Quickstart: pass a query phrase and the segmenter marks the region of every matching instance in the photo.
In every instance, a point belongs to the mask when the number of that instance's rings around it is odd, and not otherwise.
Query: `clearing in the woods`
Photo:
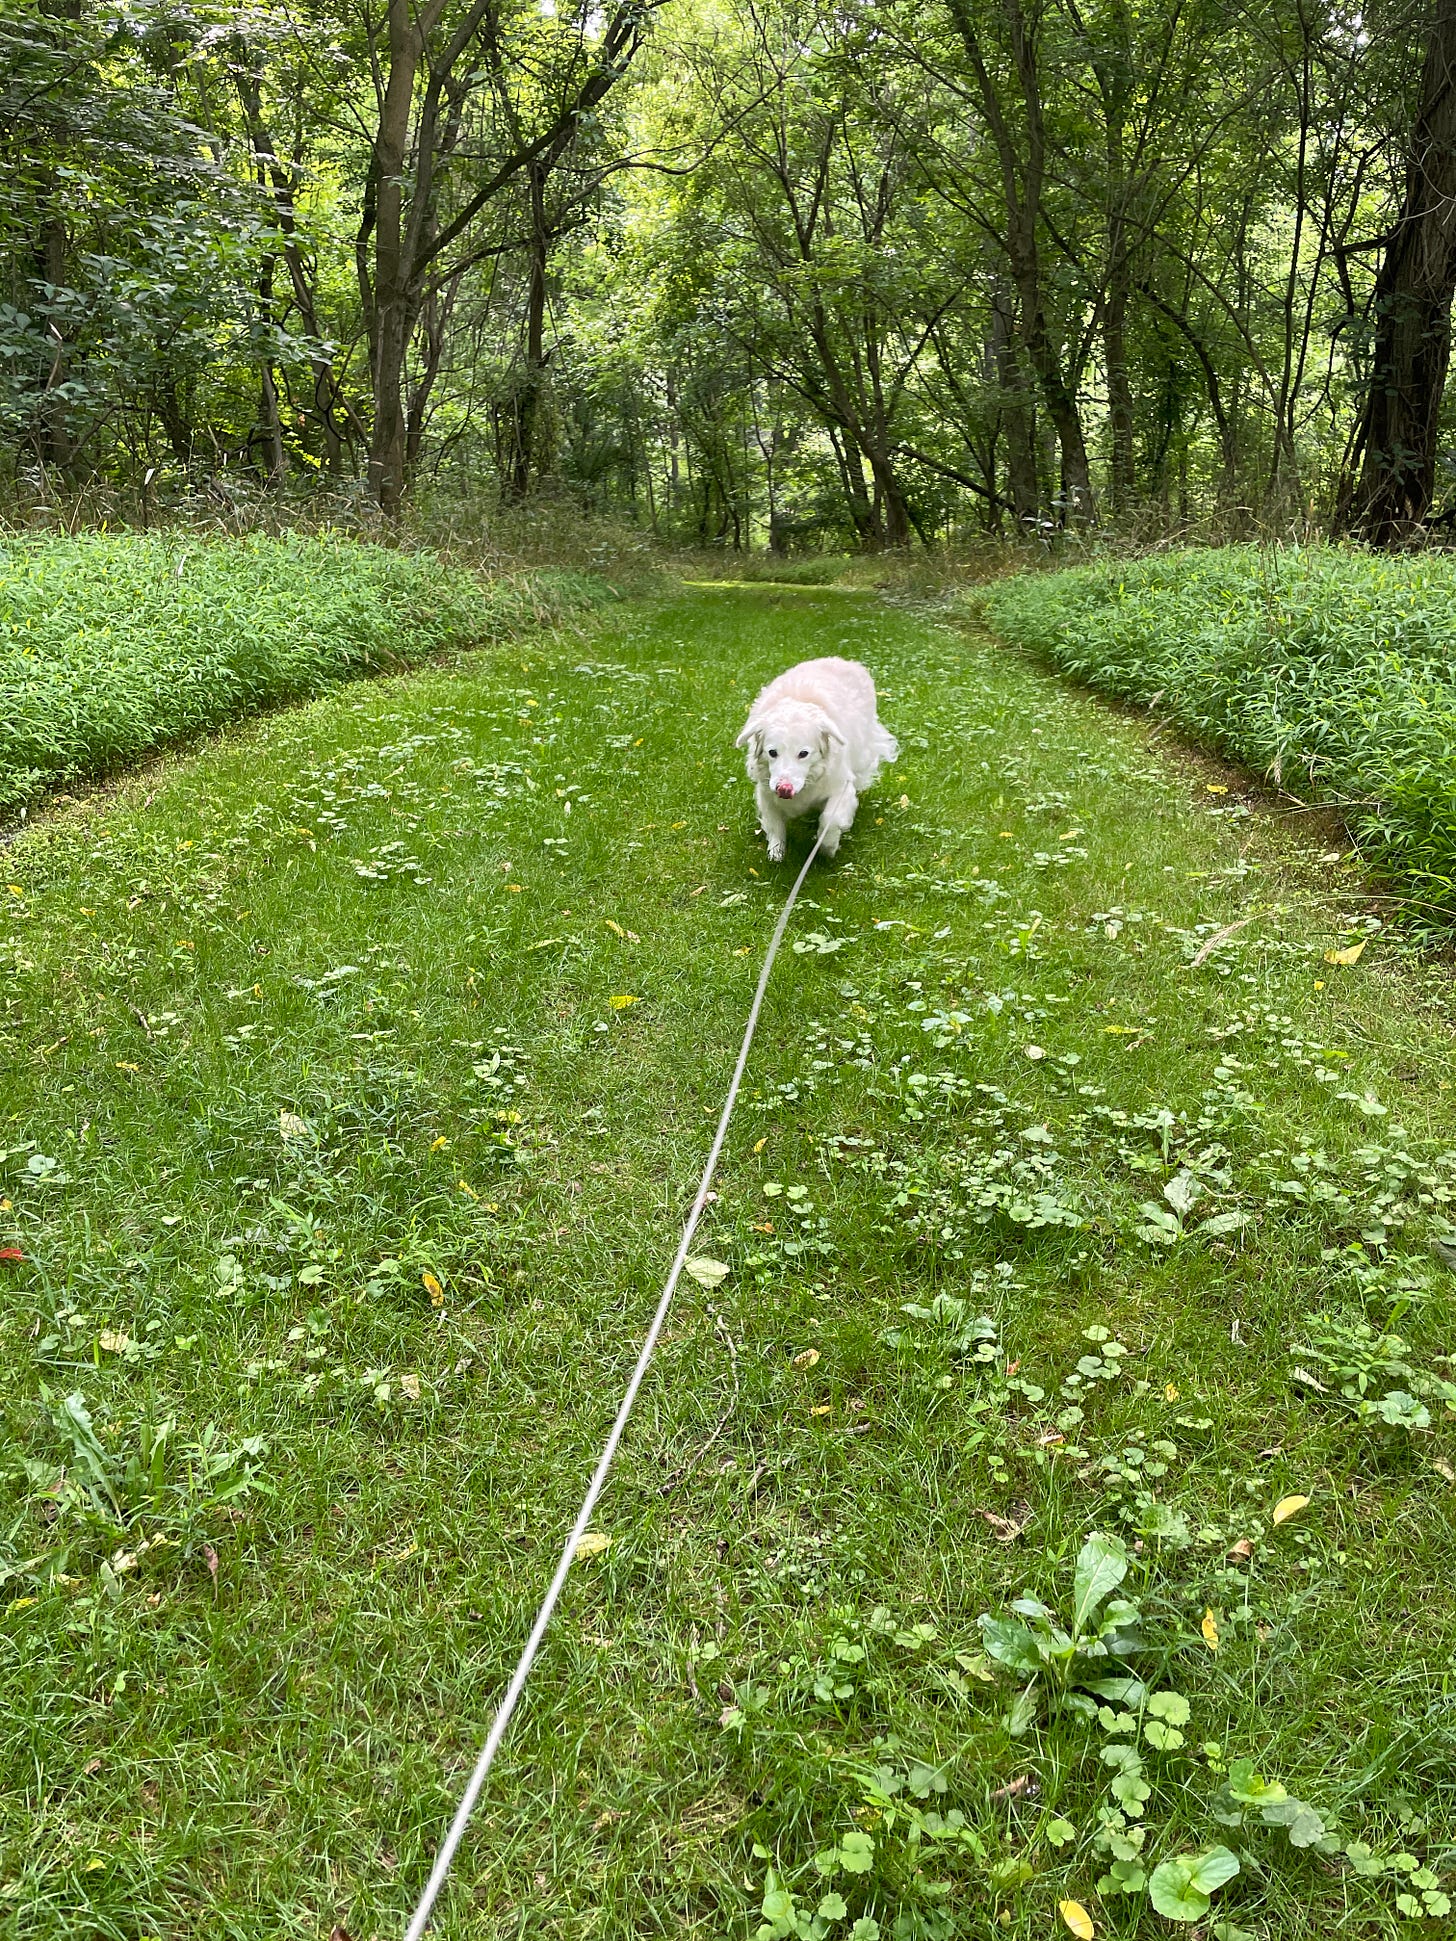
[[[2,1292],[6,1458],[0,1477],[1,1894],[16,1937],[393,1936],[402,1926],[568,1525],[644,1328],[720,1103],[763,947],[790,875],[766,864],[733,736],[759,681],[800,657],[843,651],[871,664],[903,751],[799,906],[700,1247],[731,1270],[717,1287],[686,1283],[608,1496],[441,1909],[442,1936],[882,1936],[1208,1933],[1221,1939],[1441,1932],[1453,1855],[1456,1394],[1451,1315],[1456,1129],[1448,975],[1404,946],[1330,827],[1313,823],[931,608],[836,588],[690,585],[438,671],[347,688],[54,814],[5,858]]]

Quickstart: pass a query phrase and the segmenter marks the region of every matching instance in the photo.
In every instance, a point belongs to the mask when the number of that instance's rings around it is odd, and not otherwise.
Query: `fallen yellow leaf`
[[[810,1348],[793,1357],[792,1364],[796,1369],[809,1369],[815,1366],[820,1359],[820,1351]]]
[[[768,1142],[766,1136],[759,1139],[754,1145],[752,1149],[753,1154],[757,1155],[762,1152]]]
[[[448,1137],[442,1135],[436,1138],[432,1143],[430,1147],[431,1152],[441,1151],[448,1148],[450,1142]]]
[[[578,1542],[575,1549],[575,1557],[579,1560],[588,1558],[602,1554],[610,1548],[612,1540],[609,1536],[601,1533],[587,1533]]]
[[[1367,940],[1363,939],[1355,944],[1344,948],[1328,950],[1322,954],[1324,961],[1333,965],[1349,966],[1357,962],[1365,949]]]
[[[809,1412],[812,1417],[820,1417],[828,1415],[832,1412],[832,1405],[820,1405],[811,1408]]]
[[[1169,1382],[1165,1387],[1165,1400],[1172,1403],[1180,1398],[1180,1391],[1176,1384]]]
[[[696,1257],[685,1261],[685,1272],[700,1285],[710,1290],[720,1285],[730,1272],[727,1264],[708,1257]]]
[[[1216,1652],[1219,1648],[1220,1638],[1219,1629],[1212,1610],[1210,1609],[1205,1612],[1200,1628],[1201,1634],[1210,1651]]]
[[[1310,1499],[1307,1495],[1295,1494],[1280,1499],[1274,1507],[1272,1520],[1276,1527],[1295,1516],[1308,1506]]]
[[[430,1271],[425,1270],[421,1277],[423,1285],[427,1291],[432,1308],[442,1308],[444,1304],[444,1292],[440,1282]]]
[[[1078,1902],[1071,1900],[1063,1900],[1058,1903],[1058,1910],[1068,1930],[1080,1941],[1093,1941],[1095,1934],[1094,1923],[1084,1907]]]
[[[611,1008],[618,1011],[624,1010],[638,1001],[637,996],[630,994],[617,994],[610,996],[609,1001]]]

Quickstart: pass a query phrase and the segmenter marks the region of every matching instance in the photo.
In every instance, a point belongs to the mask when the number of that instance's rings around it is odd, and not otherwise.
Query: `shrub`
[[[1456,922],[1456,560],[1441,556],[1387,558],[1336,547],[1194,550],[1003,581],[984,595],[984,611],[997,632],[1105,692],[1159,707],[1198,740],[1267,774],[1285,789],[1339,805],[1360,847],[1401,874],[1419,902],[1446,927]]]

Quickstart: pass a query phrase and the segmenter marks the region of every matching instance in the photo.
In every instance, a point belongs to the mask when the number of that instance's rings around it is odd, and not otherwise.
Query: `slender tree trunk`
[[[524,372],[513,396],[514,438],[508,475],[502,481],[507,498],[519,503],[529,495],[538,458],[539,431],[544,398],[545,370],[545,330],[550,238],[545,211],[545,172],[535,163],[528,170],[529,224]]]
[[[1109,263],[1103,322],[1103,345],[1108,395],[1108,409],[1111,438],[1111,495],[1114,511],[1126,511],[1136,496],[1135,415],[1126,348],[1126,324],[1132,284],[1125,217],[1120,210],[1113,213],[1109,226]]]
[[[43,464],[68,474],[75,447],[67,401],[63,388],[67,375],[69,347],[58,325],[52,320],[48,333],[53,353],[43,390],[35,438],[37,453]],[[65,223],[59,216],[47,217],[35,254],[39,282],[52,289],[64,286],[68,245]]]
[[[1005,250],[1019,302],[1021,346],[1035,375],[1060,446],[1065,517],[1088,520],[1096,516],[1085,438],[1075,397],[1066,379],[1046,315],[1038,238],[1046,148],[1035,24],[1027,18],[1020,0],[1002,0],[1024,119],[1024,128],[1013,127],[986,60],[969,0],[948,0],[951,16],[969,58],[997,154],[1006,209]]]
[[[1378,546],[1392,549],[1421,537],[1434,497],[1437,432],[1451,345],[1451,305],[1456,289],[1456,0],[1435,0],[1428,36],[1417,115],[1411,138],[1403,206],[1384,253],[1373,296],[1375,330],[1370,377],[1356,444],[1362,461],[1359,481],[1348,493],[1341,524]]]
[[[277,385],[270,357],[265,353],[259,365],[259,427],[265,455],[260,471],[265,484],[271,485],[281,480],[286,473],[287,463]],[[271,329],[274,320],[273,307],[273,258],[264,258],[260,274],[258,294],[260,319],[265,329]]]
[[[888,458],[879,452],[868,452],[866,458],[875,481],[879,510],[880,543],[891,549],[908,548],[912,535],[912,519],[904,491],[895,468]]]
[[[991,344],[995,374],[1002,394],[1001,421],[1007,443],[1007,484],[1015,518],[1019,524],[1035,518],[1039,504],[1039,495],[1033,409],[1016,346],[1010,295],[1000,286],[993,295],[991,317]]]
[[[406,361],[413,324],[410,279],[404,257],[405,184],[411,108],[421,46],[407,0],[388,0],[387,30],[389,65],[374,152],[375,177],[372,378],[374,413],[368,468],[370,490],[387,517],[398,514],[406,480],[406,417],[404,395]]]

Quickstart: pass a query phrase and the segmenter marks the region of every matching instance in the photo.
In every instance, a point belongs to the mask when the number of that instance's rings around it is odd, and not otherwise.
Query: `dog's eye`
[[[778,754],[778,749],[770,748],[767,752],[771,758],[777,758]]]
[[[807,759],[809,754],[809,749],[801,749],[799,752],[799,759]]]

